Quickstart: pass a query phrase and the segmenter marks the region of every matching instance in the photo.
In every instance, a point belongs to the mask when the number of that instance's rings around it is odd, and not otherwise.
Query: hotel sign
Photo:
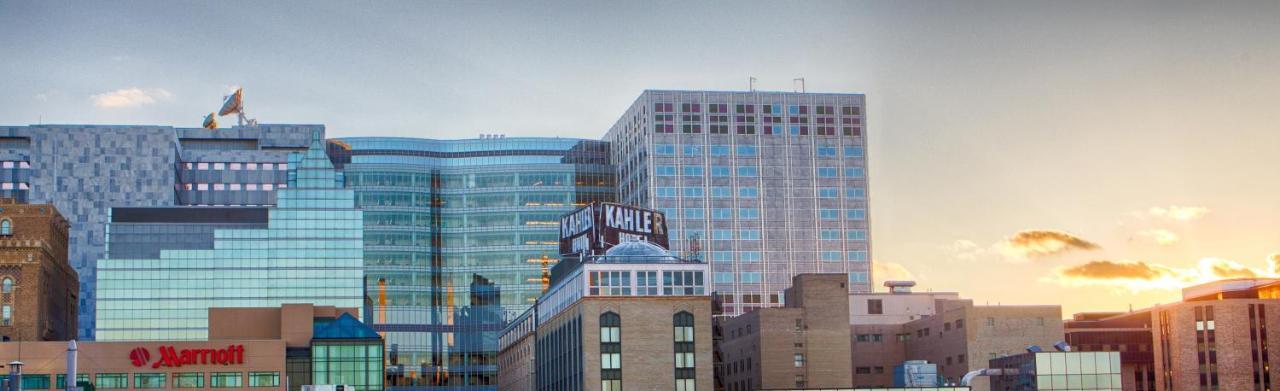
[[[146,347],[137,347],[130,352],[129,358],[134,367],[143,367],[149,364],[154,369],[165,367],[177,368],[186,365],[235,365],[244,364],[244,354],[245,350],[243,345],[231,345],[223,349],[185,349],[179,350],[172,346],[163,346],[158,346],[159,358],[153,364],[151,352]]]
[[[561,218],[560,254],[564,255],[583,253],[599,255],[609,248],[619,243],[631,241],[647,241],[668,249],[668,238],[665,215],[659,211],[614,203],[595,203],[583,207]]]

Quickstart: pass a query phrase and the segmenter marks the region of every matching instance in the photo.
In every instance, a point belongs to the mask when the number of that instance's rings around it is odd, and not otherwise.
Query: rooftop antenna
[[[224,97],[224,102],[218,113],[219,116],[226,116],[233,113],[237,114],[238,126],[257,126],[256,119],[247,118],[244,109],[242,88],[238,88],[231,94]]]
[[[805,93],[805,80],[802,76],[801,78],[797,78],[793,79],[793,86],[794,92]]]
[[[755,86],[757,81],[757,77],[749,77],[749,91],[753,92],[757,90]]]

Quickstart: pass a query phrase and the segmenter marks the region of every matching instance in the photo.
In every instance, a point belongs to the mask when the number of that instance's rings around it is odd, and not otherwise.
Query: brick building
[[[852,386],[851,360],[853,356],[849,342],[849,309],[847,280],[843,274],[803,274],[793,277],[792,287],[785,290],[786,306],[779,308],[762,308],[722,322],[721,326],[724,339],[720,344],[721,378],[727,391],[799,388],[847,388]]]
[[[10,198],[0,199],[0,337],[5,341],[48,341],[73,339],[76,335],[77,300],[79,292],[78,276],[68,263],[68,240],[69,224],[52,204],[21,204]]]
[[[1154,363],[1157,391],[1199,389],[1228,390],[1274,390],[1274,382],[1280,381],[1280,368],[1270,364],[1280,360],[1280,352],[1269,347],[1280,345],[1280,333],[1267,328],[1280,323],[1280,279],[1233,279],[1214,282],[1184,289],[1181,302],[1151,308]]]
[[[1156,391],[1156,375],[1154,364],[1151,309],[1133,312],[1083,313],[1074,315],[1072,319],[1065,322],[1064,327],[1067,341],[1075,351],[1090,352],[1117,352],[1121,360],[1121,371],[1124,390],[1141,391]]]
[[[552,272],[551,286],[531,308],[502,330],[498,339],[498,382],[502,389],[525,390],[667,390],[688,391],[712,389],[712,312],[707,263],[676,258],[657,245],[637,241],[615,245],[603,255],[562,260]]]

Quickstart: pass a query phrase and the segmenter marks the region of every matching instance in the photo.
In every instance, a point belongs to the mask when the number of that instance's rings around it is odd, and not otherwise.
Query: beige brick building
[[[1280,355],[1273,347],[1280,343],[1280,334],[1275,328],[1280,320],[1280,279],[1235,279],[1215,282],[1185,289],[1182,302],[1155,307],[1150,310],[1152,316],[1156,390],[1272,390],[1280,380],[1280,370],[1273,363],[1280,362]]]
[[[11,199],[0,199],[0,341],[53,341],[75,339],[79,289],[78,276],[68,263],[68,232],[71,227],[52,204],[20,204]]]
[[[763,308],[722,322],[724,340],[720,345],[722,378],[725,388],[730,391],[764,389],[808,388],[847,388],[852,385],[851,360],[852,356],[849,341],[847,276],[843,274],[806,274],[793,277],[793,286],[786,291],[786,306],[781,308]]]
[[[806,274],[795,277],[792,288],[786,292],[786,307],[761,309],[724,321],[722,327],[720,376],[726,391],[769,389],[808,389],[894,386],[893,369],[908,360],[924,360],[937,365],[939,375],[949,382],[958,382],[968,371],[986,368],[990,358],[1021,353],[1030,345],[1049,346],[1064,340],[1060,306],[980,306],[953,293],[912,293],[907,289],[895,289],[895,293],[857,294],[840,294],[845,277],[841,274]],[[974,383],[974,389],[987,389],[988,381],[981,378]]]
[[[692,391],[713,389],[712,311],[707,264],[673,257],[659,247],[645,242],[629,242],[614,246],[605,255],[564,262],[556,266],[572,268],[553,270],[551,286],[531,308],[506,327],[499,335],[498,382],[502,390],[665,390]]]
[[[938,314],[904,324],[902,333],[894,339],[904,339],[906,359],[927,361],[938,364],[938,374],[949,382],[957,382],[969,371],[986,368],[989,360],[999,357],[1023,353],[1026,347],[1033,345],[1047,347],[1064,340],[1063,322],[1060,305],[993,306],[973,304],[972,300],[958,300],[940,300],[937,305]],[[980,378],[970,385],[975,389],[986,389],[990,386],[985,378]]]

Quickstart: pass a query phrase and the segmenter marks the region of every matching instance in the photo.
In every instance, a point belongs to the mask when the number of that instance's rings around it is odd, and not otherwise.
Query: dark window
[[[868,299],[867,302],[868,314],[883,314],[882,300],[878,299]]]

